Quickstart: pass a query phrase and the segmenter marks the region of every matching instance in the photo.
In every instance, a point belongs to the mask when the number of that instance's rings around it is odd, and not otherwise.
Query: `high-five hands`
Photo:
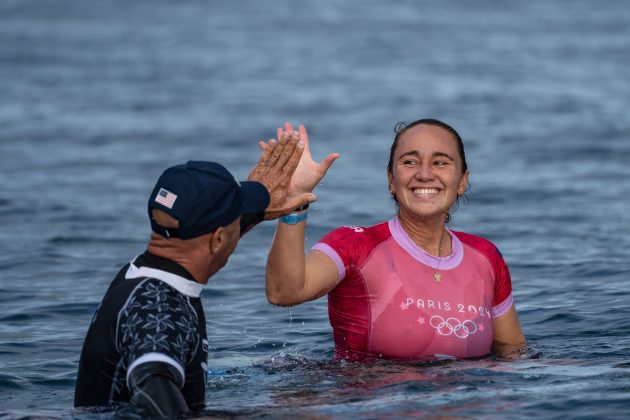
[[[273,139],[266,143],[261,141],[264,146],[263,151],[256,166],[251,170],[247,179],[251,181],[258,181],[266,187],[270,195],[270,203],[265,212],[265,220],[271,220],[289,214],[299,207],[310,203],[316,200],[315,194],[308,193],[294,194],[288,198],[288,191],[291,179],[299,163],[305,148],[305,143],[301,141],[299,133],[292,130],[280,134],[277,141]]]
[[[304,144],[304,150],[298,165],[288,186],[288,192],[289,196],[296,194],[311,193],[319,183],[333,163],[340,155],[337,153],[330,153],[319,163],[313,160],[311,153],[307,131],[304,125],[299,125],[298,130],[300,139]],[[279,139],[288,133],[294,133],[293,126],[287,122],[283,128],[277,128],[277,135]],[[259,145],[264,152],[269,148],[270,144],[260,141]]]

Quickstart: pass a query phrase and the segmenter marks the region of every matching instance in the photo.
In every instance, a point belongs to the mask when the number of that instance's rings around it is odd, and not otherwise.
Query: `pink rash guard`
[[[428,359],[446,355],[460,358],[484,356],[490,352],[493,338],[493,319],[504,314],[513,305],[510,274],[498,249],[488,240],[465,233],[448,231],[452,238],[453,254],[440,258],[430,255],[414,244],[396,218],[371,227],[341,227],[328,234],[310,249],[322,252],[335,262],[339,271],[339,284],[328,294],[329,317],[333,330],[336,357],[354,360],[368,357]],[[437,282],[433,275],[435,271],[441,272],[441,281]]]

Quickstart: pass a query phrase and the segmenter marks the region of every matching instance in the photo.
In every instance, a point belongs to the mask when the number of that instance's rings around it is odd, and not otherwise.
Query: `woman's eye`
[[[449,163],[445,161],[436,161],[435,160],[434,165],[440,167],[445,166]]]
[[[413,165],[417,164],[417,161],[409,159],[405,160],[403,162],[404,165]]]

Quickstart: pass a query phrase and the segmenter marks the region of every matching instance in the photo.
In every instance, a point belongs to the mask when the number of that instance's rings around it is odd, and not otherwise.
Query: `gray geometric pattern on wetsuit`
[[[197,321],[197,315],[188,298],[167,284],[155,279],[148,278],[137,285],[118,317],[117,346],[127,367],[143,354],[155,352],[167,355],[177,361],[183,368],[192,361],[198,349],[200,338]]]

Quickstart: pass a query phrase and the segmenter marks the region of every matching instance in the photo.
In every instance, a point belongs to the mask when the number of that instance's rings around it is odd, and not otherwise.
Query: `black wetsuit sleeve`
[[[255,226],[263,221],[264,221],[265,213],[261,211],[260,213],[248,214],[242,214],[240,221],[240,237],[241,237]]]
[[[132,370],[129,376],[129,388],[131,392],[131,403],[141,408],[153,417],[157,417],[166,418],[188,413],[189,409],[181,390],[184,379],[175,367],[167,363],[155,361],[140,364]]]

